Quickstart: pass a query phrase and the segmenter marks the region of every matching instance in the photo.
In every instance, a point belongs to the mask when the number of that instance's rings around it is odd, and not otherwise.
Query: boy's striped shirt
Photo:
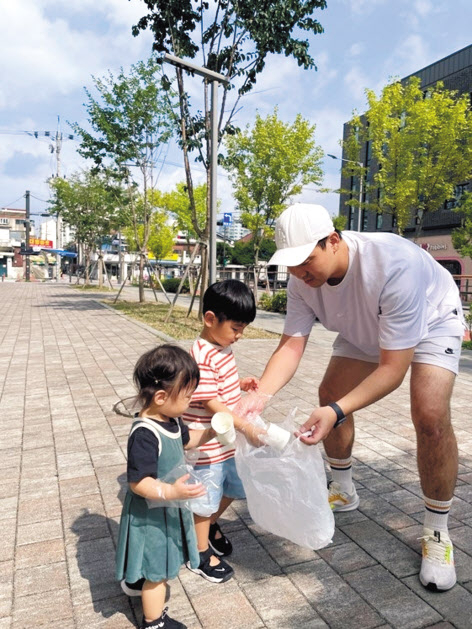
[[[216,399],[224,404],[232,412],[241,398],[240,382],[234,355],[230,346],[224,348],[210,343],[199,337],[194,343],[190,352],[195,359],[200,369],[200,382],[192,397],[190,405],[186,412],[181,417],[190,429],[204,429],[210,427],[212,413],[203,407],[202,401]],[[222,446],[216,438],[199,447],[200,456],[196,465],[205,465],[220,462],[232,458],[235,450],[233,446]]]

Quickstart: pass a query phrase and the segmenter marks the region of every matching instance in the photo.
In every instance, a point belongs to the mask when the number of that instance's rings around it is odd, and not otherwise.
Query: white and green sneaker
[[[453,553],[453,546],[447,531],[440,531],[424,528],[422,537],[420,538],[422,542],[422,563],[419,577],[422,585],[431,590],[436,591],[445,591],[450,589],[456,584],[456,576]]]
[[[331,509],[335,512],[351,511],[357,509],[359,505],[359,497],[353,484],[352,488],[352,492],[348,493],[341,490],[341,486],[337,482],[331,481],[328,488],[329,492],[329,502]]]

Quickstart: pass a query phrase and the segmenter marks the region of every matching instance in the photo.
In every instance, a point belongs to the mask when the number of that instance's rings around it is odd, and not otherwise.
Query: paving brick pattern
[[[114,413],[111,407],[119,400],[133,395],[132,369],[138,356],[160,340],[153,331],[103,307],[90,295],[85,295],[62,285],[0,283],[0,449],[0,629],[42,627],[53,629],[133,628],[141,618],[140,600],[125,597],[114,579],[114,552],[125,482],[125,456],[129,419]],[[408,382],[384,400],[358,413],[354,476],[361,500],[359,511],[337,514],[334,544],[315,553],[269,534],[252,523],[243,500],[233,503],[222,522],[235,547],[231,561],[237,577],[224,585],[212,585],[183,568],[179,578],[171,583],[171,614],[193,629],[210,629],[381,628],[415,629],[425,627],[470,629],[472,625],[472,365],[468,356],[463,373],[457,379],[452,408],[460,454],[460,471],[451,518],[451,533],[456,549],[458,585],[448,593],[436,594],[424,590],[418,582],[422,505],[415,455],[415,435],[409,417]],[[316,400],[316,388],[329,358],[332,335],[315,328],[297,375],[267,408],[266,417],[278,422],[296,405],[300,421],[307,417]],[[277,340],[242,340],[234,347],[241,375],[260,375]],[[262,314],[263,326],[280,329],[280,317]]]

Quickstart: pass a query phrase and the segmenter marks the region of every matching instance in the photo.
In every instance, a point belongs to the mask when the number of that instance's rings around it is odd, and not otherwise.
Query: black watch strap
[[[344,422],[347,418],[344,413],[340,406],[337,403],[333,402],[326,405],[330,407],[335,411],[337,418],[337,419],[333,427],[334,428],[336,428]]]

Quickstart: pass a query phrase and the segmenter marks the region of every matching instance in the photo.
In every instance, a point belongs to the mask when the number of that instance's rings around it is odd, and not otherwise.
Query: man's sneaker
[[[134,583],[127,582],[123,579],[120,583],[122,589],[125,594],[130,597],[136,597],[141,596],[142,592],[143,585],[146,579],[143,578]]]
[[[453,546],[451,541],[447,532],[443,531],[433,531],[432,529],[424,528],[422,538],[422,563],[419,577],[422,585],[431,590],[436,591],[444,591],[448,590],[454,586],[456,582],[456,575],[453,554]]]
[[[234,571],[232,567],[223,560],[220,560],[219,564],[212,566],[209,559],[213,556],[213,552],[210,548],[205,551],[200,553],[200,564],[198,568],[192,568],[189,561],[186,565],[188,569],[195,573],[200,575],[207,580],[214,583],[224,583],[233,577]]]
[[[163,611],[162,615],[157,619],[149,623],[143,620],[143,622],[140,629],[187,629],[187,626],[171,618],[167,614],[168,608],[166,607]]]
[[[335,512],[351,511],[357,509],[359,505],[359,498],[356,490],[353,484],[353,491],[349,493],[342,491],[340,485],[333,481],[331,481],[328,488],[329,492],[329,502],[331,509]]]
[[[219,525],[215,522],[214,524],[210,524],[209,537],[209,544],[213,551],[215,555],[219,557],[224,556],[229,556],[232,552],[232,545],[228,538],[223,534]],[[221,537],[215,537],[218,533]]]

